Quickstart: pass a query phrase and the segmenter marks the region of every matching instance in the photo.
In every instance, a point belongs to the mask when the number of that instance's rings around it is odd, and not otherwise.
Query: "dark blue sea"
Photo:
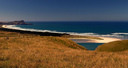
[[[26,23],[31,23],[34,25],[16,25],[8,26],[8,28],[18,29],[22,30],[31,31],[46,32],[61,33],[67,33],[73,35],[91,36],[104,37],[109,37],[123,39],[128,39],[128,22],[112,21],[113,22],[107,21],[108,22],[104,21],[73,21],[75,22],[71,21],[70,22],[66,21],[64,22],[56,21],[58,22],[53,21],[55,22],[28,22]],[[104,43],[77,43],[83,46],[89,50],[95,50],[96,47]]]

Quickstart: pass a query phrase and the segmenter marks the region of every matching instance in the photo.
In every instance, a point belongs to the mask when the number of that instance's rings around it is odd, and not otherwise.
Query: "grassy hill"
[[[116,41],[104,44],[97,47],[95,51],[99,51],[100,52],[104,51],[109,52],[116,52],[128,50],[128,40],[124,40],[120,41]]]
[[[85,48],[79,45],[68,39],[59,37],[46,36],[42,36],[31,34],[23,34],[19,33],[11,32],[0,31],[0,68],[127,68],[128,66],[128,53],[127,51],[119,52],[101,52],[89,51]]]

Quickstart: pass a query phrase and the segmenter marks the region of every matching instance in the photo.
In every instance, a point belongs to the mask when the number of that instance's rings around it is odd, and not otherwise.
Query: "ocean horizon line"
[[[128,22],[128,21],[24,21],[27,22]]]

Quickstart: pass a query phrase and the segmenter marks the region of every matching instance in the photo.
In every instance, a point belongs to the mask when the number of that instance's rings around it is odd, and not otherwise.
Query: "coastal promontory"
[[[33,25],[30,23],[25,23],[24,20],[20,20],[22,21],[17,21],[5,22],[0,22],[0,25]]]

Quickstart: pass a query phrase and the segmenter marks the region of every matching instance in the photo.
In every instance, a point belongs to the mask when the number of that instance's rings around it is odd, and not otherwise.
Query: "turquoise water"
[[[102,43],[78,43],[78,44],[83,46],[89,50],[95,50],[98,46],[104,44]]]

